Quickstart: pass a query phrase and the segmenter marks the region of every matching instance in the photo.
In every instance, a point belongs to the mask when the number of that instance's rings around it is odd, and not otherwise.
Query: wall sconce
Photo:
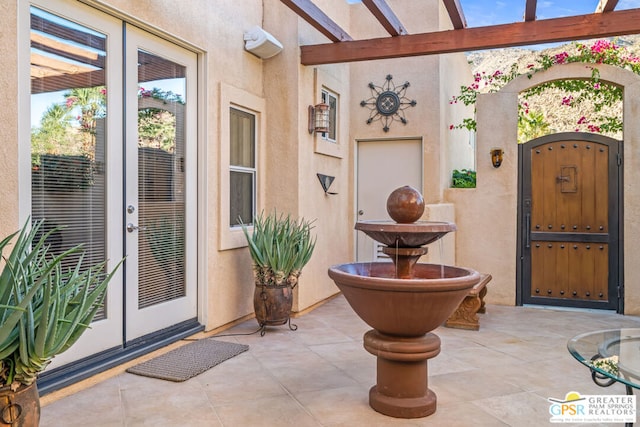
[[[328,191],[335,178],[334,176],[330,176],[318,173],[317,172],[317,176],[323,189],[325,193],[325,195],[336,195],[337,193]]]
[[[491,156],[491,160],[494,167],[494,168],[498,168],[502,164],[504,151],[502,149],[498,148],[492,148],[490,152]]]
[[[328,132],[329,130],[330,122],[329,118],[330,114],[330,108],[328,104],[324,103],[321,103],[314,106],[308,106],[309,114],[309,118],[308,129],[310,134],[314,133],[323,132]]]

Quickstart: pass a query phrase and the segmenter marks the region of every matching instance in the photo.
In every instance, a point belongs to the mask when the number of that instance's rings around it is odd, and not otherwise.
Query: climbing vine
[[[520,94],[518,110],[518,141],[523,142],[554,130],[552,124],[540,105],[541,96],[550,96],[553,101],[552,109],[570,108],[577,112],[573,130],[605,134],[613,136],[622,132],[621,108],[623,93],[620,87],[601,81],[597,64],[607,64],[627,69],[640,75],[640,58],[626,48],[607,40],[598,40],[591,44],[572,43],[567,50],[554,54],[541,53],[533,62],[524,66],[514,63],[506,71],[496,70],[492,73],[482,72],[475,73],[473,83],[460,89],[460,94],[451,98],[450,104],[475,105],[478,94],[496,92],[516,77],[524,74],[531,78],[535,73],[546,70],[556,65],[572,63],[583,63],[591,69],[591,77],[585,80],[571,79],[552,81],[528,89]],[[475,118],[464,118],[461,123],[449,125],[450,129],[465,129],[473,131],[477,128]]]

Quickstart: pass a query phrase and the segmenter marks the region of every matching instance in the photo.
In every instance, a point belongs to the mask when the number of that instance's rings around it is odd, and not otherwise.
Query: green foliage
[[[105,262],[89,268],[82,268],[82,246],[77,246],[59,254],[51,253],[47,244],[47,239],[55,229],[47,233],[42,233],[42,222],[37,222],[30,227],[28,221],[23,228],[0,241],[0,250],[5,264],[0,275],[0,381],[5,385],[11,385],[15,390],[21,384],[28,385],[34,382],[38,374],[46,368],[54,356],[65,351],[75,343],[90,324],[103,302],[108,284],[119,265],[110,274],[104,274]],[[66,269],[62,265],[69,256],[79,256],[76,266]],[[4,250],[15,240],[9,256],[4,256]]]
[[[614,134],[622,131],[622,119],[607,112],[607,108],[621,103],[623,94],[620,87],[601,81],[598,68],[598,64],[607,64],[620,67],[640,75],[640,58],[612,42],[605,40],[597,40],[592,44],[574,43],[565,51],[554,55],[542,54],[524,70],[519,70],[516,62],[505,72],[497,70],[491,74],[484,72],[475,74],[473,83],[468,86],[462,86],[459,95],[452,97],[450,104],[462,103],[467,106],[475,105],[478,93],[491,93],[496,92],[513,79],[521,75],[526,75],[530,78],[537,72],[546,70],[554,66],[570,63],[587,63],[591,69],[591,79],[575,79],[551,81],[531,88],[520,94],[519,123],[519,143],[528,140],[526,135],[538,135],[549,130],[549,126],[544,117],[539,117],[540,112],[530,114],[528,100],[545,93],[561,94],[558,100],[558,108],[573,108],[577,111],[583,111],[586,105],[593,111],[591,118],[581,114],[575,124],[575,130],[584,129],[589,132]],[[461,123],[449,125],[449,129],[465,129],[473,131],[477,128],[475,118],[464,118]]]
[[[453,170],[452,179],[452,188],[476,188],[476,172],[474,171],[465,169],[459,170],[455,169],[457,170]]]
[[[253,228],[251,233],[246,225],[242,225],[243,231],[247,240],[251,256],[253,261],[257,284],[269,286],[279,286],[285,283],[295,286],[302,269],[309,261],[315,246],[316,238],[311,235],[313,221],[308,221],[303,219],[295,220],[289,215],[278,214],[274,212],[268,215],[263,212],[254,219]]]
[[[176,136],[176,117],[168,111],[155,108],[145,108],[138,111],[138,143],[140,147],[147,147],[158,148],[170,153],[174,152]]]
[[[519,130],[518,135],[518,142],[522,143],[541,136],[547,135],[549,132],[549,123],[546,123],[543,112],[530,110],[526,113],[520,114],[518,120],[518,126]]]

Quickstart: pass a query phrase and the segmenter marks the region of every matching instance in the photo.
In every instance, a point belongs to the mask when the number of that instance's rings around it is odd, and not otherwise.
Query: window
[[[345,82],[349,78],[340,79],[333,75],[316,68],[314,74],[315,85],[313,98],[314,102],[321,101],[329,105],[330,128],[328,132],[318,133],[313,136],[315,153],[336,158],[343,158],[346,151],[346,146],[344,138],[348,135],[349,112],[340,110],[340,101],[349,105],[349,89]]]
[[[262,209],[265,187],[261,173],[265,170],[263,166],[264,159],[266,119],[266,100],[242,89],[220,83],[220,107],[221,115],[219,148],[220,152],[218,215],[219,222],[220,250],[227,250],[248,246],[240,223],[246,223],[251,233],[254,215]]]
[[[107,62],[107,35],[32,6],[30,10],[31,34],[30,64],[31,70],[31,219],[43,222],[43,231],[56,230],[47,238],[53,253],[58,254],[80,244],[84,244],[83,268],[106,260],[105,209],[106,182],[105,177],[105,145],[107,121],[107,93],[105,70]],[[72,256],[64,263],[70,267],[75,265],[78,259]],[[103,318],[102,311],[96,318]]]
[[[338,116],[337,112],[338,104],[338,95],[325,89],[322,89],[322,102],[329,105],[329,117],[330,123],[329,132],[322,132],[322,137],[327,140],[334,143],[337,141],[337,120]]]
[[[230,214],[229,218],[231,227],[238,226],[242,224],[252,224],[255,212],[256,164],[256,118],[253,114],[230,107],[230,169],[229,187],[230,193]]]

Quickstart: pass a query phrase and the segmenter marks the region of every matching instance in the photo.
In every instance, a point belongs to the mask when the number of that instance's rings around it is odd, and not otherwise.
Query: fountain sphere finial
[[[425,206],[423,197],[419,191],[410,186],[406,185],[395,190],[390,194],[387,200],[387,211],[391,218],[398,223],[412,223],[420,219],[424,212]]]

